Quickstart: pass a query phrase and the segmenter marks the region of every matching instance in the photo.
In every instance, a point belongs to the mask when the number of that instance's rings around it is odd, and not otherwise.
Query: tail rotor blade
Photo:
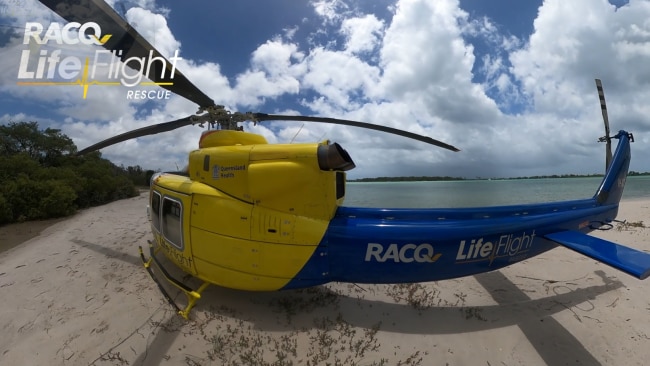
[[[606,135],[598,140],[606,143],[606,170],[608,170],[612,159],[611,139],[610,134],[610,130],[607,110],[605,98],[601,80],[599,79],[595,79],[596,84],[601,106],[601,110],[604,123]]]

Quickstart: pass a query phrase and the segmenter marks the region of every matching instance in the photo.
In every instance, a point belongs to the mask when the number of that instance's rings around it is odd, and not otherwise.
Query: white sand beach
[[[146,245],[151,236],[145,210],[148,195],[138,197],[83,211],[44,230],[40,235],[0,254],[0,296],[4,308],[0,314],[0,365],[223,365],[227,364],[282,365],[358,364],[413,365],[643,365],[650,359],[650,281],[641,281],[562,247],[502,270],[455,280],[401,286],[332,284],[301,291],[252,293],[210,286],[187,321],[175,314],[141,264],[137,247]],[[642,250],[650,251],[650,227],[615,225],[612,230],[593,234]],[[618,218],[633,223],[641,221],[650,226],[650,200],[623,201]],[[174,291],[180,304],[186,300]]]

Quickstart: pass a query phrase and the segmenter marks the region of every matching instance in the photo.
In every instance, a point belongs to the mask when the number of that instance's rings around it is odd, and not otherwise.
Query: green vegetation
[[[583,175],[575,174],[557,174],[551,175],[529,176],[522,177],[504,178],[495,178],[498,179],[515,179],[513,180],[522,179],[540,179],[563,178],[585,178],[602,177],[605,175],[601,173],[597,173],[593,174],[581,174]]]
[[[650,174],[650,172],[643,172],[629,171],[628,176],[649,176]]]
[[[74,213],[77,209],[104,204],[116,200],[139,195],[135,185],[146,185],[147,172],[138,167],[119,168],[109,161],[102,158],[99,152],[91,153],[82,157],[75,156],[77,149],[71,139],[56,129],[39,130],[37,122],[14,122],[0,126],[0,224],[66,216]]]

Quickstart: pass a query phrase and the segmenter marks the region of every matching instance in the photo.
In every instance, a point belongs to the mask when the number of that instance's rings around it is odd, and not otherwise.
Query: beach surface
[[[146,247],[151,235],[146,215],[147,194],[82,211],[71,218],[54,223],[34,237],[0,253],[0,296],[4,308],[0,315],[0,365],[319,365],[324,364],[401,365],[643,365],[650,359],[650,281],[641,281],[562,247],[499,271],[448,281],[402,285],[359,285],[335,283],[299,291],[252,293],[209,286],[187,321],[175,314],[141,264],[137,246]],[[650,252],[650,200],[622,201],[618,218],[629,222],[592,235]],[[184,294],[170,291],[180,305],[185,302]]]

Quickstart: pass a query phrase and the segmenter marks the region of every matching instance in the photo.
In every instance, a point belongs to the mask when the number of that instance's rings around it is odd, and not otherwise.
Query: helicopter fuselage
[[[555,248],[559,243],[546,235],[564,232],[584,234],[607,225],[615,219],[630,159],[629,141],[622,137],[610,172],[605,178],[598,193],[589,199],[513,206],[449,209],[390,209],[341,207],[345,193],[345,172],[327,167],[332,161],[353,163],[348,159],[323,159],[333,145],[322,144],[268,145],[253,140],[257,135],[232,131],[221,131],[211,137],[228,145],[204,147],[191,153],[187,174],[161,174],[154,177],[151,192],[152,227],[157,244],[170,260],[186,272],[207,282],[236,289],[263,291],[308,287],[333,281],[367,283],[394,283],[431,281],[460,277],[501,268]]]

